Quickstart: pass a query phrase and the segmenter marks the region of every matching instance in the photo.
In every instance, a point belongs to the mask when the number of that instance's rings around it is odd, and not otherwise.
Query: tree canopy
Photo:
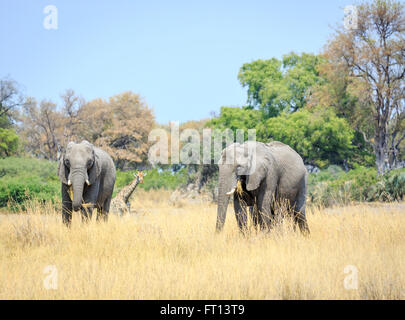
[[[41,101],[39,105],[35,99],[28,98],[18,119],[21,121],[20,132],[26,142],[26,150],[37,156],[52,160],[57,159],[58,152],[62,151],[69,141],[79,142],[84,139],[102,148],[111,154],[118,167],[122,168],[131,162],[138,163],[146,162],[148,147],[148,134],[155,125],[153,112],[137,93],[127,92],[113,96],[107,100],[97,99],[86,103],[71,90],[67,90],[61,97],[63,103],[61,107],[51,101]]]
[[[315,165],[321,168],[331,164],[337,164],[342,165],[349,161],[352,155],[353,151],[352,141],[354,137],[354,132],[345,119],[337,117],[333,110],[329,108],[318,108],[311,112],[304,109],[290,115],[284,113],[278,117],[268,119],[264,124],[262,131],[266,132],[264,136],[268,137],[267,141],[272,140],[280,141],[290,146],[300,154],[306,163]]]
[[[112,155],[118,167],[123,168],[127,162],[134,162],[139,163],[146,162],[148,153],[148,135],[155,125],[154,115],[152,110],[142,100],[139,95],[131,92],[126,92],[113,96],[106,101],[101,99],[91,101],[84,106],[79,111],[79,116],[81,123],[79,130],[81,136],[101,147]]]
[[[394,158],[398,157],[400,144],[405,138],[404,124],[405,116],[405,16],[405,5],[399,1],[383,0],[376,0],[371,3],[364,3],[358,6],[358,19],[356,28],[348,29],[343,26],[337,28],[336,33],[327,46],[326,55],[332,69],[347,69],[349,73],[351,91],[364,105],[368,105],[373,128],[371,136],[367,137],[367,133],[363,131],[365,139],[369,139],[373,146],[376,156],[377,172],[382,175],[389,167],[389,156],[391,152]]]
[[[238,77],[243,87],[247,87],[248,99],[249,107],[257,108],[263,112],[263,116],[267,118],[277,116],[284,111],[294,112],[304,107],[311,94],[311,87],[320,81],[319,73],[317,69],[322,60],[320,56],[304,53],[300,55],[293,53],[284,56],[281,61],[275,58],[267,60],[257,60],[243,65],[240,70]]]

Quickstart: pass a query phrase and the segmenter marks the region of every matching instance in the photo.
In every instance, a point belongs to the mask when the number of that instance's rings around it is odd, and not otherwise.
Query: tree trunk
[[[376,157],[377,175],[384,175],[389,169],[389,160],[387,146],[388,148],[388,141],[386,131],[384,127],[382,128],[378,128],[378,131],[375,137],[375,149]]]

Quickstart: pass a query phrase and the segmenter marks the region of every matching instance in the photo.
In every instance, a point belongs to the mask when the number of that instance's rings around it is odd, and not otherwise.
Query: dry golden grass
[[[306,238],[298,232],[294,232],[288,223],[281,225],[268,234],[251,232],[248,236],[240,235],[230,206],[224,232],[215,235],[216,206],[205,203],[175,207],[167,204],[168,192],[156,192],[148,193],[140,191],[136,194],[133,206],[138,214],[121,218],[111,215],[107,224],[94,221],[84,225],[78,215],[74,215],[72,228],[68,229],[62,225],[59,212],[55,212],[50,208],[32,208],[25,214],[0,215],[0,299],[405,299],[405,221],[404,204],[380,205],[360,205],[331,210],[314,210],[307,215],[312,235]],[[358,268],[358,290],[348,290],[344,288],[345,268],[348,264]],[[44,285],[49,277],[46,267],[51,265],[57,268],[57,289],[46,289]]]

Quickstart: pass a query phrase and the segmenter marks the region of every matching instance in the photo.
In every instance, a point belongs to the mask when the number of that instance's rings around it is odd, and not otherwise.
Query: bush
[[[405,169],[395,170],[384,176],[377,177],[376,169],[359,166],[346,173],[338,166],[333,165],[318,173],[309,175],[308,190],[309,203],[320,206],[329,206],[337,204],[347,204],[351,202],[372,201],[399,201],[404,199],[405,191]],[[24,209],[27,202],[33,200],[41,203],[50,201],[54,204],[60,197],[60,183],[56,173],[57,163],[33,158],[19,158],[11,157],[0,160],[0,208],[9,205],[13,209]],[[165,189],[172,190],[185,185],[189,182],[190,176],[186,168],[177,171],[156,169],[148,170],[143,184],[138,187],[145,190],[156,189]],[[133,182],[135,171],[117,171],[117,177],[115,186],[114,195],[123,187]],[[217,186],[217,177],[215,176],[207,182],[206,189],[214,194]]]
[[[52,201],[60,194],[60,184],[56,173],[57,163],[45,160],[41,160],[33,158],[24,158],[8,157],[10,158],[0,159],[0,207],[7,206],[10,202],[11,208],[15,208],[17,204],[22,204],[28,200],[37,200],[41,202]]]
[[[25,208],[24,203],[30,200],[35,200],[40,202],[51,201],[53,202],[60,197],[60,182],[57,173],[57,163],[49,161],[32,158],[25,158],[9,157],[4,159],[0,159],[0,207],[4,207],[8,205],[13,209],[20,208]],[[173,190],[180,186],[187,184],[188,178],[187,169],[182,169],[176,172],[169,170],[162,171],[157,169],[148,170],[143,184],[138,187],[146,190],[163,188]],[[135,170],[123,172],[117,169],[117,174],[114,195],[123,187],[133,182]]]
[[[316,174],[309,175],[308,196],[311,203],[320,206],[329,206],[337,204],[347,204],[351,202],[374,201],[397,201],[402,200],[405,194],[405,170],[394,170],[384,176],[377,177],[376,169],[372,168],[358,167],[346,173],[338,167],[333,166]]]
[[[16,153],[18,148],[18,143],[19,139],[14,129],[10,129],[2,128],[0,126],[0,155],[1,157],[5,156],[9,156]]]
[[[188,176],[187,169],[184,168],[176,172],[172,172],[171,170],[166,170],[164,171],[156,169],[150,170],[143,172],[147,174],[144,180],[144,184],[139,185],[139,187],[145,190],[156,189],[166,189],[173,190],[180,186],[187,184]],[[119,192],[121,188],[129,184],[133,181],[136,170],[128,171],[121,171],[117,170],[117,175],[114,195]]]
[[[399,201],[403,200],[405,193],[405,170],[396,170],[391,172],[378,181],[371,189],[369,192],[368,197],[371,201]]]

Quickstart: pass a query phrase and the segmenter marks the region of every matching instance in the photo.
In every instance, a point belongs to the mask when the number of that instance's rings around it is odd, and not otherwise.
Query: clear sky
[[[60,94],[70,87],[87,100],[99,97],[105,98],[127,90],[139,93],[154,110],[158,122],[197,120],[209,117],[211,111],[218,112],[221,106],[243,105],[246,101],[246,91],[236,79],[241,64],[257,59],[279,58],[290,51],[319,53],[332,33],[332,27],[343,20],[345,6],[354,3],[349,0],[295,0],[274,1],[270,0],[230,1],[211,0],[199,1],[140,1],[120,0],[116,1],[88,0],[0,0],[0,77],[9,76],[22,85],[25,94],[38,99],[51,99],[60,104]],[[47,30],[42,26],[46,15],[42,12],[47,5],[55,5],[58,10],[58,30]]]

